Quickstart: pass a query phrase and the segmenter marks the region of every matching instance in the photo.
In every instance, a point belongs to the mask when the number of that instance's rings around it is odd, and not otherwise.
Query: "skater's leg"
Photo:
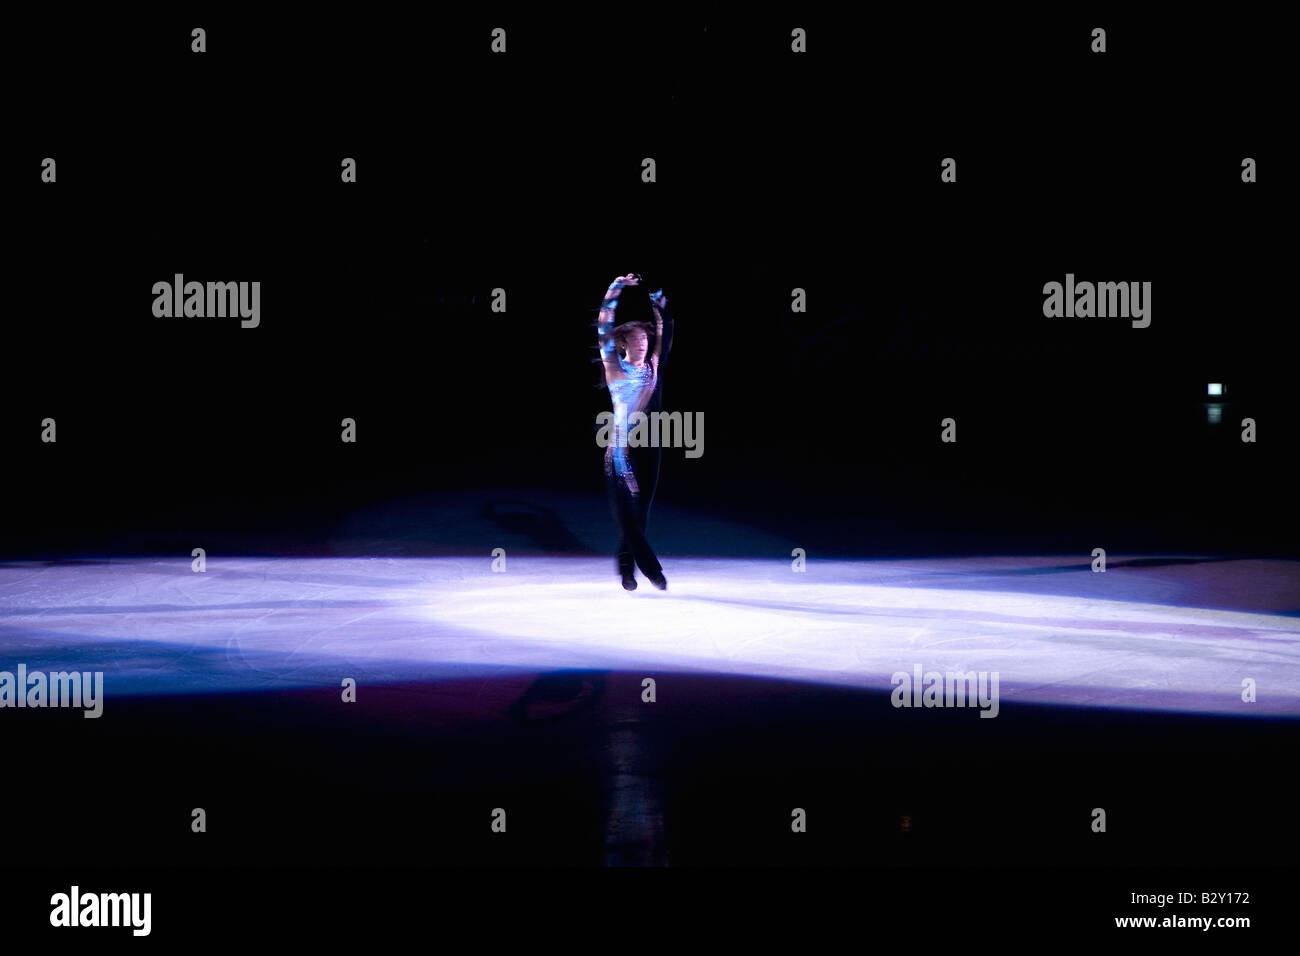
[[[666,584],[663,577],[661,565],[646,537],[646,529],[652,493],[657,482],[660,450],[656,447],[630,449],[630,455],[641,492],[635,502],[635,534],[628,532],[629,544],[637,564],[645,575],[661,590]]]
[[[647,577],[658,586],[662,575],[661,565],[644,534],[643,527],[644,518],[643,509],[634,505],[629,511],[629,525],[625,532],[631,552],[635,559],[636,564]]]
[[[607,486],[612,508],[621,529],[621,534],[617,565],[620,574],[626,576],[632,573],[633,561],[658,588],[663,586],[661,567],[652,549],[646,540],[644,531],[645,523],[644,500],[639,493],[634,493],[633,489],[639,489],[640,483],[635,473],[635,465],[629,459],[634,471],[629,480],[615,473],[607,475]]]
[[[636,450],[640,453],[637,457],[637,473],[639,477],[643,475],[642,494],[643,501],[642,514],[643,518],[642,529],[644,533],[659,481],[662,450],[658,447],[649,447]]]
[[[620,535],[616,551],[616,571],[625,581],[633,575],[634,557],[627,533],[629,525],[635,526],[635,516],[632,504],[629,499],[626,486],[617,475],[606,475],[607,497],[609,501],[612,515],[620,530]]]

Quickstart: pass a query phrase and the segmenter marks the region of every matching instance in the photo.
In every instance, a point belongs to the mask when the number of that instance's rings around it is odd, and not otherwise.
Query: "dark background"
[[[424,21],[395,17],[271,22],[176,14],[141,27],[91,21],[26,33],[21,43],[45,71],[17,105],[9,181],[14,252],[0,434],[8,463],[4,551],[12,556],[180,547],[209,529],[233,535],[227,546],[257,553],[262,531],[290,531],[311,551],[334,515],[397,495],[495,485],[603,492],[592,425],[609,398],[599,389],[591,321],[612,276],[646,269],[666,288],[679,332],[664,386],[665,408],[705,414],[704,457],[666,453],[659,500],[796,526],[804,516],[897,516],[905,529],[976,532],[1003,550],[1177,549],[1295,553],[1287,453],[1296,436],[1291,312],[1285,294],[1275,37],[1257,24],[1144,23],[1091,11],[1087,16],[947,15],[911,21],[879,15],[854,27],[800,15],[817,55],[788,56],[782,17],[664,19],[626,12],[587,26],[539,17],[511,22],[506,57],[485,52],[492,15]],[[1152,326],[1135,330],[1125,319],[1044,319],[1042,285],[1070,272],[1080,281],[1152,281]],[[262,281],[262,323],[152,317],[152,284],[178,272],[195,281]],[[1228,383],[1223,425],[1206,425],[1205,382]],[[191,19],[208,25],[208,54],[189,53]],[[1093,21],[1108,27],[1108,53],[1088,52]],[[338,182],[342,156],[358,160],[358,184]],[[37,180],[44,155],[58,159],[58,184]],[[847,535],[834,548],[870,555],[874,544]],[[659,182],[639,182],[643,155],[657,158]],[[941,418],[958,420],[958,444],[939,442]],[[339,442],[341,418],[358,420],[358,444]],[[942,157],[958,159],[958,183],[939,182]],[[1258,160],[1260,183],[1239,181],[1245,155]],[[58,420],[58,444],[39,442],[43,417]],[[807,289],[809,312],[789,312],[792,287]],[[506,288],[508,313],[490,313],[488,294]],[[1245,416],[1256,418],[1258,443],[1237,440]]]

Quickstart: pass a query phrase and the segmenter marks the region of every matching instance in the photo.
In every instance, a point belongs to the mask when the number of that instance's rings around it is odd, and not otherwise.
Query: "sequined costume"
[[[604,469],[611,510],[621,530],[616,559],[617,570],[625,577],[632,573],[634,562],[649,579],[662,574],[661,565],[645,537],[646,525],[659,478],[661,450],[658,446],[627,445],[631,413],[642,411],[648,416],[662,409],[662,382],[664,366],[671,347],[673,322],[662,288],[650,293],[652,307],[662,326],[657,370],[649,356],[641,367],[634,366],[617,354],[612,335],[617,299],[624,286],[616,282],[610,288],[603,303],[598,324],[598,339],[602,360],[614,360],[625,377],[617,379],[606,376],[614,413],[612,442],[605,448]]]
[[[608,382],[614,412],[614,442],[606,447],[605,462],[605,475],[615,474],[625,482],[631,495],[636,498],[640,493],[635,470],[628,458],[627,436],[629,427],[629,413],[638,410],[645,411],[649,396],[645,394],[647,389],[654,389],[657,384],[657,378],[654,367],[648,362],[639,367],[633,366],[620,356],[617,361],[627,378]]]

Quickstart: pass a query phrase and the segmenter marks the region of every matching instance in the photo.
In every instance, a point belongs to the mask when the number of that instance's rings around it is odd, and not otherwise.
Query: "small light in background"
[[[1210,400],[1203,403],[1206,410],[1207,424],[1212,426],[1221,424],[1224,405],[1223,398],[1226,393],[1226,387],[1224,383],[1212,382],[1207,384],[1207,395]]]

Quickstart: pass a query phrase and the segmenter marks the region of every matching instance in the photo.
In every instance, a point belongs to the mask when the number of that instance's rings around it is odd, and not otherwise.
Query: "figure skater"
[[[597,321],[598,341],[605,385],[609,388],[614,414],[614,440],[606,447],[604,467],[607,492],[613,514],[621,530],[615,563],[625,590],[636,590],[634,564],[661,591],[668,587],[661,566],[644,533],[659,477],[661,451],[658,445],[628,447],[629,415],[639,411],[648,415],[662,410],[661,369],[671,347],[673,321],[661,287],[648,294],[655,319],[654,327],[643,321],[629,321],[615,327],[615,313],[623,288],[640,286],[643,276],[631,273],[616,278],[608,288]]]

